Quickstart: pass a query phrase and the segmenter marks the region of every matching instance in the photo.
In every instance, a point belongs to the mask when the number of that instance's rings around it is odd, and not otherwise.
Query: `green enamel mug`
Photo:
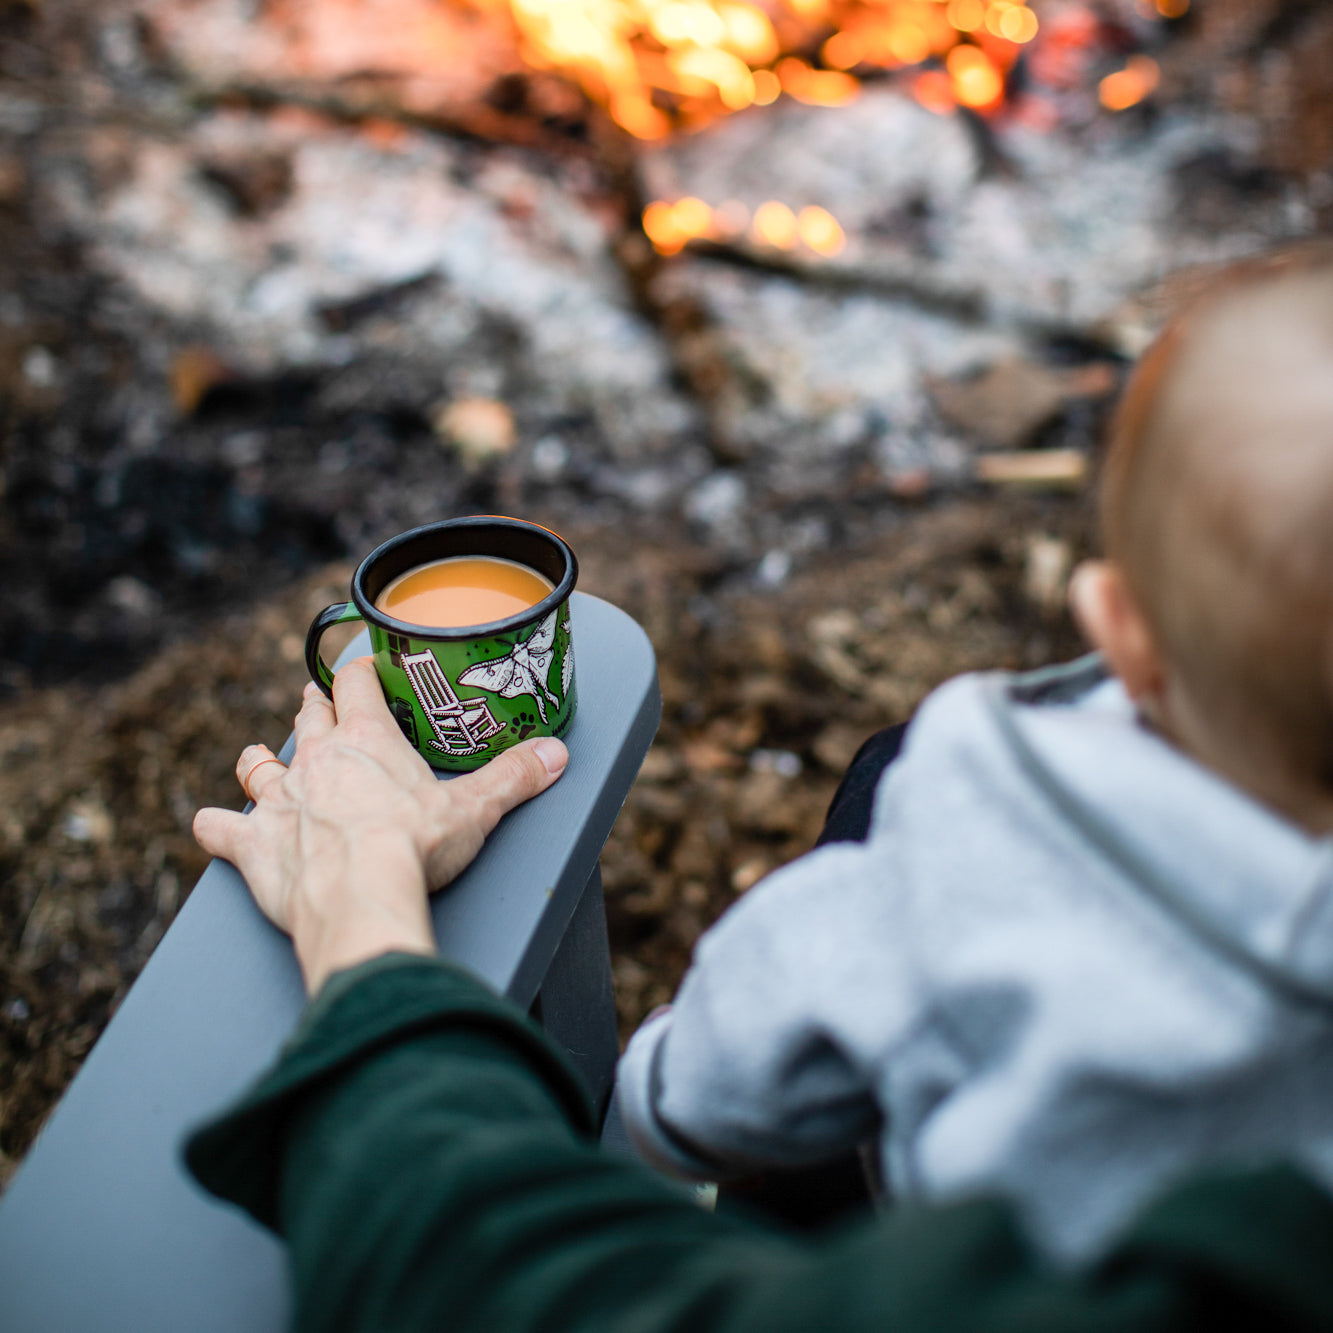
[[[331,697],[333,675],[319,653],[322,636],[330,627],[359,619],[369,632],[375,667],[390,708],[405,736],[433,768],[451,771],[474,770],[515,743],[532,736],[563,736],[573,719],[577,703],[569,603],[579,570],[573,551],[558,535],[536,524],[509,517],[475,516],[437,522],[397,535],[376,548],[360,563],[351,582],[351,600],[324,608],[311,623],[306,640],[306,661],[312,679]],[[392,580],[421,566],[458,556],[495,558],[520,564],[542,576],[553,590],[532,605],[501,620],[465,627],[426,626],[396,619],[375,605]]]

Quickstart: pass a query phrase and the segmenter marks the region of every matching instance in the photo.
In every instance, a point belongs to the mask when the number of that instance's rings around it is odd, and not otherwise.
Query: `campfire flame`
[[[809,105],[838,106],[857,96],[863,75],[943,61],[951,103],[986,111],[1002,103],[1005,74],[1040,27],[1036,13],[1020,0],[508,0],[529,65],[560,70],[573,77],[628,133],[645,140],[661,139],[677,128],[695,129],[724,114],[774,101],[782,92]],[[937,83],[929,89],[933,106],[941,103],[946,86]]]
[[[699,129],[721,116],[774,101],[783,94],[809,105],[836,107],[857,97],[865,80],[887,71],[917,70],[907,85],[920,104],[942,115],[963,108],[988,116],[1005,106],[1007,76],[1021,54],[1043,31],[1043,22],[1025,0],[475,0],[479,4],[510,8],[526,63],[569,76],[629,134],[641,140],[660,140],[675,131]],[[694,240],[730,241],[743,235],[760,247],[835,256],[847,243],[842,227],[825,209],[809,206],[797,212],[781,200],[766,201],[752,213],[735,200],[713,207],[698,198],[650,203],[642,218],[645,232],[658,252],[672,254]],[[1135,56],[1099,84],[1100,103],[1110,111],[1123,110],[1147,97],[1157,85],[1159,67],[1149,57]],[[1047,66],[1082,67],[1065,53],[1089,45],[1098,23],[1092,10],[1076,7],[1056,14],[1051,26]],[[1179,18],[1189,7],[1189,0],[1138,0],[1143,11],[1161,19]]]

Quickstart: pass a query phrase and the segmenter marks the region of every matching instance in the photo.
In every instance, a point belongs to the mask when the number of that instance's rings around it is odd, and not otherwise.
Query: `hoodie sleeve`
[[[831,1157],[876,1134],[880,1120],[867,1041],[881,1047],[909,1026],[918,1008],[906,961],[890,942],[904,933],[884,926],[895,910],[891,889],[876,873],[874,852],[861,844],[832,844],[811,853],[768,877],[705,934],[672,1008],[645,1025],[633,1038],[617,1071],[617,1093],[627,1133],[642,1155],[660,1169],[694,1179],[717,1179],[763,1167],[799,1166]]]
[[[205,1186],[280,1232],[288,1244],[293,1328],[302,1333],[507,1333],[635,1331],[639,1333],[806,1333],[815,1328],[854,1333],[932,1333],[960,1329],[1039,1333],[1175,1333],[1228,1328],[1307,1330],[1333,1328],[1333,1208],[1326,1194],[1287,1168],[1189,1184],[1148,1211],[1099,1268],[1082,1279],[1055,1273],[1025,1243],[1008,1210],[981,1200],[942,1210],[899,1209],[811,1244],[748,1220],[705,1213],[682,1192],[589,1142],[590,1110],[565,1059],[516,1009],[449,964],[393,954],[332,978],[276,1064],[244,1098],[195,1135],[188,1148],[190,1166]]]

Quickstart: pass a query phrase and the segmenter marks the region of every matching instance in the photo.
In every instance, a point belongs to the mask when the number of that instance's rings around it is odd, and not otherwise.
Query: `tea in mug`
[[[486,556],[456,556],[429,562],[408,571],[391,581],[375,600],[376,608],[395,619],[426,627],[461,628],[498,621],[522,612],[553,592],[553,584],[527,566],[506,559]]]

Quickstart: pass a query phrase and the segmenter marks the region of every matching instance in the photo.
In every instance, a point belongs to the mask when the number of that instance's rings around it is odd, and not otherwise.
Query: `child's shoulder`
[[[1119,683],[1096,655],[1035,671],[969,673],[949,680],[926,697],[909,726],[900,759],[883,776],[878,789],[871,835],[925,825],[935,829],[940,820],[969,817],[989,827],[991,819],[1002,825],[1011,815],[1016,800],[1034,788],[1034,769],[1054,764],[1064,779],[1073,781],[1094,762],[1124,762],[1126,750],[1136,749],[1134,709]],[[1154,756],[1137,756],[1135,767],[1149,765]]]
[[[1118,683],[1110,676],[1100,655],[1090,654],[1075,661],[1025,672],[994,671],[962,674],[941,684],[923,701],[907,732],[904,754],[920,757],[922,750],[963,748],[969,751],[983,750],[1000,741],[1009,730],[1007,720],[1020,710],[1036,709],[1053,715],[1065,710],[1085,713],[1090,710],[1128,717],[1132,712]]]

